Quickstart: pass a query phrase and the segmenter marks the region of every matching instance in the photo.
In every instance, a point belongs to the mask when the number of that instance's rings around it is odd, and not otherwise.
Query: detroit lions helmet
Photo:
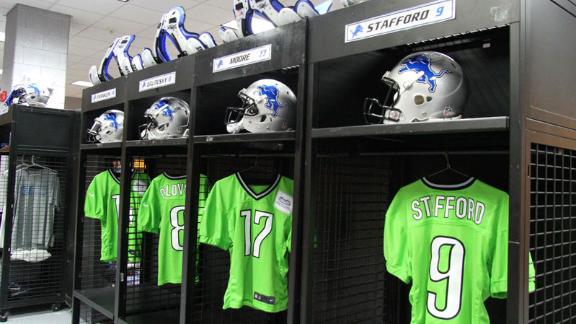
[[[119,110],[108,110],[95,119],[94,123],[88,131],[88,141],[92,143],[108,143],[117,142],[122,141],[124,117],[124,113]]]
[[[461,118],[466,98],[466,88],[462,68],[457,62],[447,55],[437,52],[427,51],[429,52],[416,52],[405,57],[392,70],[385,73],[382,80],[386,90],[380,98],[365,98],[364,113],[366,122],[370,124],[386,124],[418,122]]]
[[[4,102],[6,106],[10,106],[14,104],[24,105],[28,106],[37,107],[46,107],[51,95],[52,95],[53,89],[40,85],[36,83],[31,83],[27,84],[22,84],[14,86]]]
[[[155,45],[155,56],[159,62],[168,62],[172,60],[167,49],[167,40],[170,40],[175,47],[179,54],[179,57],[193,54],[199,51],[216,46],[216,42],[211,34],[206,32],[199,34],[187,31],[185,27],[186,12],[183,7],[178,6],[173,8],[167,13],[163,15],[157,30]]]
[[[297,98],[291,89],[283,83],[272,79],[262,79],[251,84],[248,88],[240,90],[238,94],[243,103],[242,107],[231,107],[227,109],[225,121],[226,127],[228,132],[234,134],[238,133],[244,130],[251,133],[260,133],[293,130],[296,117],[296,112]]]
[[[146,110],[145,114],[146,124],[140,126],[140,135],[141,139],[146,140],[167,139],[172,138],[179,138],[187,136],[190,111],[189,106],[185,101],[174,97],[163,97],[152,104],[150,108]]]

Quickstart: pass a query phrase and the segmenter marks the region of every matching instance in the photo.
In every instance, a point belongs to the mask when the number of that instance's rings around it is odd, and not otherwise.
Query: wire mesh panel
[[[133,161],[133,172],[131,184],[130,212],[128,234],[128,264],[126,302],[126,309],[127,315],[164,310],[168,310],[171,314],[177,318],[179,314],[180,297],[181,285],[173,280],[163,281],[164,274],[160,275],[160,268],[166,265],[170,267],[168,277],[182,271],[171,264],[162,264],[169,261],[161,258],[159,250],[166,244],[172,245],[172,234],[168,237],[161,236],[160,231],[161,223],[160,219],[167,218],[178,223],[169,223],[175,227],[175,232],[178,236],[176,246],[183,243],[183,231],[177,231],[183,224],[183,219],[177,219],[183,215],[185,201],[186,165],[186,156],[182,155],[153,157],[135,157]],[[165,209],[162,201],[169,201],[165,194],[178,196],[176,204],[169,209]],[[148,205],[150,213],[143,215],[139,214],[143,202]],[[163,179],[173,180],[167,189],[163,187],[166,183]],[[176,217],[171,219],[173,212]]]
[[[114,322],[108,318],[94,309],[84,304],[80,304],[80,324],[111,324]]]
[[[199,244],[199,252],[196,285],[194,294],[195,298],[192,318],[194,323],[286,323],[286,312],[274,313],[267,313],[247,307],[235,309],[222,310],[224,297],[228,283],[230,272],[230,256],[229,252],[210,245]],[[292,178],[292,158],[236,158],[212,156],[206,156],[202,162],[205,167],[201,173],[206,175],[210,184],[214,184],[218,180],[240,171],[253,181],[267,183],[278,174]],[[200,197],[204,196],[200,193]]]
[[[389,163],[386,159],[328,158],[317,158],[313,174],[315,230],[312,249],[313,259],[313,284],[312,291],[313,323],[391,323],[391,303],[385,293],[391,289],[391,280],[387,280],[382,249],[382,240],[386,202],[391,200],[389,189]]]
[[[3,270],[8,270],[8,281],[7,303],[2,308],[55,303],[62,303],[64,298],[63,283],[67,213],[68,209],[66,196],[68,183],[68,160],[64,157],[50,157],[38,155],[17,155],[14,189],[7,186],[9,176],[6,165],[9,159],[2,157],[1,161],[0,185],[2,204],[2,227],[0,231],[3,243],[5,234],[10,242],[10,248],[3,246],[3,253],[10,253],[10,260]],[[13,198],[12,216],[7,213],[6,199],[10,194]],[[6,219],[11,216],[11,229],[7,229]]]
[[[536,273],[536,291],[530,295],[530,303],[529,307],[530,323],[571,323],[576,321],[576,167],[576,151],[568,150],[540,144],[532,144],[531,149],[530,172],[530,251],[534,262]]]

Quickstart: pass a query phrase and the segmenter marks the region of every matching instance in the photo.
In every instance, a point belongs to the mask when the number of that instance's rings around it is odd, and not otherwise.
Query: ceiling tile
[[[122,19],[129,21],[148,24],[151,23],[158,23],[161,18],[163,13],[160,11],[136,6],[130,3],[111,13],[109,16]]]
[[[176,6],[181,6],[185,8],[188,8],[202,2],[201,0],[160,0],[162,1],[154,0],[133,0],[129,2],[132,5],[154,10],[160,12],[160,17],[164,13],[168,11],[172,8]]]
[[[203,3],[196,6],[192,7],[187,10],[187,21],[199,21],[208,23],[213,26],[225,23],[233,19],[234,19],[233,13],[229,10],[222,9],[222,8],[210,5],[207,3]]]
[[[62,6],[62,5],[57,4],[50,9],[56,12],[67,14],[72,16],[72,23],[75,23],[85,25],[91,25],[104,17],[104,15],[71,7]]]
[[[92,12],[97,14],[104,15],[108,14],[117,10],[121,7],[125,5],[125,3],[115,0],[58,0],[58,5],[74,8],[80,9],[86,11]]]
[[[83,31],[83,30],[87,28],[87,26],[73,22],[72,22],[70,26],[70,34],[69,32],[70,37],[72,37]]]
[[[74,54],[74,50],[81,48],[85,48],[99,50],[104,53],[109,46],[111,42],[105,41],[95,40],[76,36],[70,38],[69,43],[69,53]]]
[[[94,27],[88,27],[74,36],[78,37],[102,41],[103,41],[109,44],[117,37],[122,36],[122,33],[116,33],[113,31],[98,28]]]
[[[110,31],[116,37],[129,34],[135,34],[138,32],[147,28],[149,24],[138,23],[124,20],[119,18],[109,17],[105,17],[97,23],[94,27]]]

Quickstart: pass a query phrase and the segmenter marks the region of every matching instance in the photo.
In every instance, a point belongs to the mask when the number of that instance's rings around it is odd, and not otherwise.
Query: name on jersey
[[[425,218],[436,217],[448,218],[452,216],[461,219],[472,221],[477,225],[481,225],[485,212],[486,208],[484,203],[470,198],[438,195],[436,196],[425,196],[412,201],[411,208],[413,212],[412,217],[417,221]]]
[[[160,189],[160,193],[164,199],[165,198],[166,198],[185,195],[186,189],[186,184],[174,184],[172,185],[166,185],[161,187]]]

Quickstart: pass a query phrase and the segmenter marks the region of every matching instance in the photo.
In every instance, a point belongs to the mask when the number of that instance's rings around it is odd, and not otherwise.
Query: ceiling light
[[[0,32],[0,42],[4,42],[5,40],[5,32]]]
[[[78,81],[71,83],[74,85],[85,87],[90,87],[94,85],[90,82],[86,81]]]
[[[126,2],[124,3],[131,1],[129,0],[117,0],[120,2]]]

